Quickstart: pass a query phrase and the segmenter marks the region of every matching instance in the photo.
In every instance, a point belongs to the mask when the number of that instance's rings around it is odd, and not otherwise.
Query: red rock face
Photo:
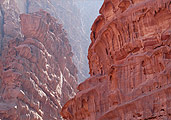
[[[171,0],[105,0],[103,5],[100,11],[101,15],[96,19],[92,27],[91,38],[92,42],[89,48],[89,56],[88,54],[91,78],[89,78],[78,86],[79,91],[76,96],[65,104],[61,113],[64,118],[68,120],[143,120],[166,120],[171,119],[171,41]]]
[[[52,16],[58,19],[58,23],[62,24],[67,33],[67,37],[72,48],[72,51],[74,54],[72,58],[74,63],[76,66],[78,70],[78,81],[79,83],[86,79],[89,75],[88,59],[87,58],[88,50],[88,46],[90,43],[88,33],[86,35],[81,18],[82,19],[80,11],[74,3],[78,1],[72,0],[22,0],[24,1],[18,0],[0,0],[0,28],[4,25],[4,32],[6,32],[8,36],[8,38],[16,36],[17,36],[19,28],[20,30],[20,25],[17,23],[20,21],[19,16],[20,14],[25,13],[33,13],[39,11],[41,8],[51,14],[51,16]],[[1,28],[0,31],[0,47],[1,45]],[[3,41],[7,43],[7,40]],[[2,20],[4,19],[5,21]]]
[[[88,77],[89,77],[89,71],[87,55],[88,53],[88,47],[90,43],[89,37],[88,34],[90,33],[85,33],[85,30],[83,26],[84,26],[82,20],[82,16],[80,12],[80,9],[77,8],[75,4],[79,1],[78,0],[74,1],[76,0],[27,0],[26,11],[29,13],[36,12],[40,9],[42,9],[49,12],[52,15],[59,20],[60,20],[64,27],[64,28],[67,32],[68,38],[70,43],[72,47],[72,50],[74,54],[73,57],[73,61],[76,66],[78,70],[78,81],[79,83],[83,81]],[[20,1],[17,3],[21,3]],[[88,24],[84,25],[87,26],[87,25]],[[80,1],[83,2],[82,0]]]
[[[72,57],[71,46],[70,46],[65,32],[62,27],[62,25],[58,24],[58,21],[52,17],[48,13],[43,11],[41,11],[31,14],[24,14],[20,15],[21,33],[19,28],[16,30],[17,34],[13,34],[17,36],[12,38],[11,32],[4,32],[3,37],[2,44],[3,48],[1,52],[0,61],[0,119],[5,120],[5,119],[12,120],[58,120],[62,119],[59,113],[63,104],[75,94],[76,87],[77,83],[76,74],[77,70],[72,62]],[[8,30],[8,29],[4,24],[4,29]],[[8,19],[5,18],[5,23]],[[10,37],[7,36],[11,35]]]

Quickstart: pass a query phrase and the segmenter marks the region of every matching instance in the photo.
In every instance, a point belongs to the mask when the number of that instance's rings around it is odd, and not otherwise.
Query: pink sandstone
[[[21,32],[19,27],[16,29],[10,29],[11,25],[7,24],[4,25],[4,31],[3,48],[1,52],[0,61],[0,119],[5,120],[60,120],[62,119],[59,113],[64,103],[74,95],[76,90],[77,80],[76,76],[77,70],[72,61],[72,55],[71,48],[65,31],[55,18],[51,17],[50,14],[44,11],[40,11],[35,13],[29,14],[24,14],[20,15],[20,24],[15,23],[15,26],[21,26]],[[4,18],[5,23],[11,23],[13,22],[5,22],[11,19],[11,15],[8,16],[7,10],[5,16],[6,14],[5,20]]]
[[[169,0],[105,0],[100,10],[100,14],[95,21],[92,27],[91,39],[92,41],[88,53],[90,72],[91,77],[79,85],[77,89],[79,90],[75,97],[67,102],[62,109],[61,114],[67,120],[171,120],[171,1]]]

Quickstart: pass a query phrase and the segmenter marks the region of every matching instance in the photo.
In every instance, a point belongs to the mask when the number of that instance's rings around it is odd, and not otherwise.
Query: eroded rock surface
[[[74,53],[73,57],[73,61],[75,64],[78,70],[78,81],[81,82],[86,79],[89,75],[88,61],[87,57],[88,51],[88,47],[90,43],[90,40],[88,35],[86,35],[82,24],[80,11],[75,4],[76,0],[21,0],[0,0],[0,25],[3,24],[3,16],[7,18],[9,22],[5,22],[9,25],[5,31],[13,33],[13,35],[17,35],[16,34],[17,29],[21,29],[20,28],[17,23],[19,22],[19,18],[18,16],[23,13],[31,13],[39,11],[41,9],[46,11],[51,14],[51,16],[57,18],[59,23],[62,24],[67,33],[67,37],[70,43],[72,48],[72,52]]]
[[[75,94],[76,87],[77,83],[76,73],[77,71],[75,66],[72,62],[72,58],[73,54],[65,31],[55,18],[51,17],[49,13],[42,11],[30,14],[23,14],[19,16],[15,8],[6,8],[4,7],[1,16],[2,20],[1,29],[2,34],[1,39],[0,73],[0,119],[4,120],[8,119],[9,120],[58,120],[62,119],[59,113],[63,104]],[[19,24],[18,19],[21,19]]]
[[[91,77],[77,87],[79,91],[74,98],[67,102],[64,106],[61,113],[64,118],[68,120],[143,120],[167,120],[171,119],[171,25],[171,0],[105,0],[103,5],[100,10],[101,15],[96,19],[92,27],[91,38],[92,42],[89,48],[89,64]]]
[[[27,12],[30,13],[38,11],[41,9],[42,9],[49,12],[50,14],[59,20],[60,20],[59,22],[63,24],[64,28],[67,32],[69,41],[71,45],[73,53],[74,53],[73,60],[78,70],[78,81],[81,82],[86,79],[89,75],[88,61],[87,56],[88,47],[90,43],[89,37],[87,36],[86,35],[83,29],[81,18],[80,11],[74,3],[74,0],[27,0],[28,2],[26,9],[27,7]]]

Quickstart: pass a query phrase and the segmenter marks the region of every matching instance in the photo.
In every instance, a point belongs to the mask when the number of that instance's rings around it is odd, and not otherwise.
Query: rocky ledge
[[[3,40],[1,40],[0,72],[0,119],[4,120],[8,119],[9,120],[58,120],[62,119],[59,113],[64,103],[74,95],[76,88],[77,84],[77,80],[76,76],[77,70],[72,61],[72,56],[71,47],[68,41],[67,36],[65,31],[55,18],[51,17],[50,14],[44,11],[40,11],[35,13],[29,14],[20,14],[20,24],[16,24],[22,27],[16,29],[12,29],[15,31],[4,32],[3,36]],[[3,29],[10,30],[10,25],[8,24],[3,25]],[[2,19],[6,22],[10,17]],[[12,37],[13,32],[17,37]],[[5,15],[8,16],[7,12]]]
[[[91,38],[92,42],[89,48],[89,64],[91,77],[77,87],[79,91],[74,98],[67,102],[62,109],[61,115],[68,120],[143,120],[166,120],[171,119],[171,1],[169,0],[105,0],[100,10],[101,15],[96,19],[92,27]]]

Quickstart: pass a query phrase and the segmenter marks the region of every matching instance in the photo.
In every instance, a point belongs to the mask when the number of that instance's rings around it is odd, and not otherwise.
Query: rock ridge
[[[20,23],[15,25],[22,26],[13,33],[13,31],[6,31],[11,26],[7,24],[7,21],[11,16],[7,19],[5,16],[4,34],[4,38],[2,54],[0,57],[0,81],[1,79],[0,88],[0,119],[17,120],[63,120],[59,113],[62,107],[67,100],[71,98],[75,94],[77,83],[77,70],[75,66],[72,61],[73,54],[71,51],[71,47],[68,40],[67,35],[61,24],[53,17],[48,13],[42,10],[41,11],[29,14],[22,14],[17,17],[20,17]]]

